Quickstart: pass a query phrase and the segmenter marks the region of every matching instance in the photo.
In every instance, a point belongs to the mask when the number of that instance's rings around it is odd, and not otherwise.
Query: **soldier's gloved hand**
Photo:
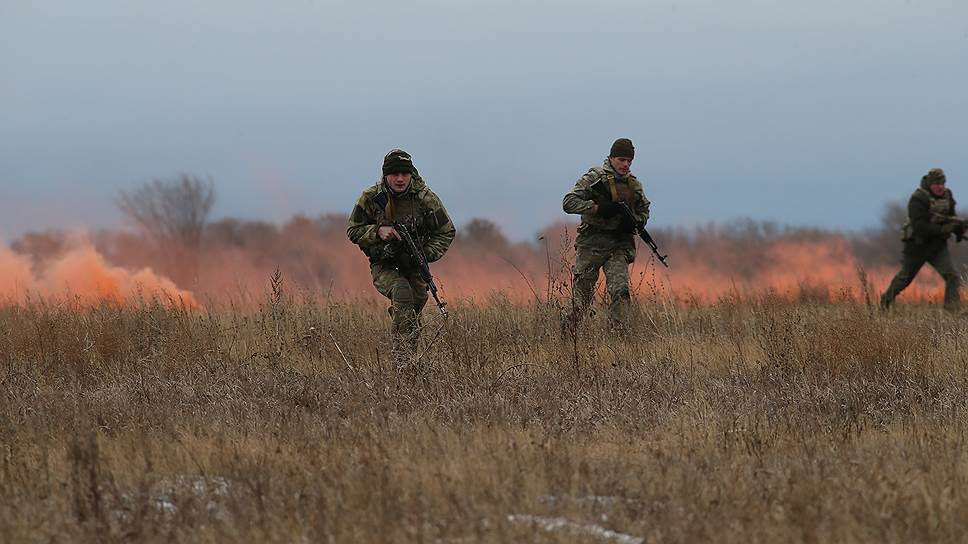
[[[943,225],[941,230],[943,235],[948,236],[955,232],[958,226],[958,223],[949,221]]]
[[[614,202],[609,202],[599,205],[597,216],[598,215],[605,218],[610,218],[616,215],[621,212],[621,207],[620,203]]]
[[[377,234],[381,240],[389,242],[395,240],[400,240],[401,238],[399,234],[393,227],[388,225],[378,227]]]

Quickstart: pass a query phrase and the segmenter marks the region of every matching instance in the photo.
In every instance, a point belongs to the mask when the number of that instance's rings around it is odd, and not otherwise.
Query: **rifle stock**
[[[402,223],[394,223],[393,227],[401,237],[404,249],[409,255],[417,267],[418,272],[422,280],[426,282],[440,312],[445,318],[449,316],[446,307],[446,303],[439,298],[438,289],[435,283],[426,258],[422,250],[415,242],[409,228]]]

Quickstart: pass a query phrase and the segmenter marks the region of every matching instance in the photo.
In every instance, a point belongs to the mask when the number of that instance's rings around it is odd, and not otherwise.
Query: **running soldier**
[[[373,284],[379,292],[390,300],[391,330],[392,342],[391,351],[394,364],[399,368],[404,367],[412,360],[420,333],[420,314],[428,299],[428,285],[421,277],[414,263],[402,246],[400,233],[393,228],[394,223],[406,225],[422,250],[428,262],[437,261],[445,254],[455,237],[455,228],[442,203],[435,193],[429,189],[413,164],[411,156],[403,150],[393,149],[384,157],[381,179],[362,193],[350,216],[347,229],[348,238],[360,247],[369,259]]]
[[[945,283],[944,308],[955,312],[960,305],[959,287],[960,279],[951,259],[947,241],[953,233],[960,242],[965,235],[966,223],[955,215],[955,201],[951,191],[946,188],[946,176],[941,168],[933,168],[921,179],[920,186],[911,196],[908,205],[908,219],[903,228],[902,240],[904,244],[902,255],[902,267],[881,297],[880,303],[883,309],[889,308],[897,297],[913,280],[923,265],[928,262],[942,277]]]
[[[582,215],[576,239],[576,260],[573,270],[573,291],[571,307],[566,313],[562,328],[577,327],[592,300],[601,268],[604,272],[609,301],[608,310],[609,325],[614,329],[624,327],[631,302],[628,267],[636,256],[635,227],[621,208],[623,204],[628,206],[637,222],[645,223],[648,219],[650,202],[645,196],[641,184],[630,171],[634,155],[634,147],[630,139],[620,138],[613,143],[608,156],[600,167],[593,167],[577,181],[573,189],[564,196],[562,206],[565,213]]]

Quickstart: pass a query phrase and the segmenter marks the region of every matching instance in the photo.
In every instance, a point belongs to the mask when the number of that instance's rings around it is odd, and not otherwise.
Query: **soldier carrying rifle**
[[[903,251],[901,268],[881,297],[880,304],[885,309],[890,307],[900,292],[908,286],[925,263],[930,263],[945,281],[944,308],[955,312],[960,304],[959,290],[960,280],[952,261],[947,242],[953,233],[959,242],[964,238],[966,231],[966,220],[956,216],[954,199],[951,191],[945,187],[946,179],[943,169],[933,168],[921,179],[920,186],[911,196],[908,206],[908,219],[902,230]]]
[[[381,179],[362,193],[350,216],[347,229],[348,238],[360,247],[369,259],[373,284],[379,292],[390,300],[392,346],[391,351],[394,364],[399,368],[406,366],[413,358],[420,331],[420,314],[428,299],[428,290],[432,291],[441,312],[445,315],[444,303],[438,299],[436,286],[430,273],[428,263],[439,260],[448,249],[456,234],[455,228],[442,203],[435,193],[429,189],[413,164],[411,156],[403,150],[393,149],[384,157]]]
[[[573,292],[571,304],[562,321],[563,329],[577,327],[592,299],[601,268],[604,272],[609,300],[608,311],[609,324],[613,330],[624,327],[630,303],[628,265],[634,261],[636,254],[634,232],[644,233],[644,226],[648,219],[650,202],[644,195],[641,183],[630,171],[635,151],[631,139],[621,138],[613,142],[608,156],[600,167],[593,167],[577,181],[573,189],[564,196],[562,206],[565,213],[582,215],[576,241],[576,260],[573,270]]]

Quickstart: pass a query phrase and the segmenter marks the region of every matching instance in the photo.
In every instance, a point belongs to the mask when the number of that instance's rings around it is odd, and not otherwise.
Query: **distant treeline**
[[[371,294],[366,258],[345,236],[346,217],[337,213],[313,217],[298,215],[282,224],[227,218],[204,224],[196,248],[172,242],[161,244],[147,233],[105,229],[88,235],[91,243],[111,264],[134,269],[146,267],[172,279],[181,287],[203,296],[261,296],[267,276],[278,268],[292,285],[332,295]],[[858,266],[880,272],[880,282],[894,267],[900,254],[899,227],[905,215],[902,205],[887,205],[881,227],[855,232],[793,227],[749,220],[684,228],[651,227],[654,236],[671,256],[670,282],[678,289],[715,293],[731,282],[758,288],[764,284],[778,288],[797,282],[846,282]],[[548,292],[552,281],[566,284],[575,224],[562,222],[549,225],[529,241],[511,241],[493,221],[478,217],[460,225],[452,250],[434,268],[451,295],[480,294],[497,290],[510,290],[528,297]],[[13,251],[30,256],[39,270],[75,243],[76,236],[66,232],[49,231],[26,233],[11,244]],[[967,243],[953,246],[954,258],[960,267],[968,266]],[[639,251],[638,271],[648,270],[649,252]]]

